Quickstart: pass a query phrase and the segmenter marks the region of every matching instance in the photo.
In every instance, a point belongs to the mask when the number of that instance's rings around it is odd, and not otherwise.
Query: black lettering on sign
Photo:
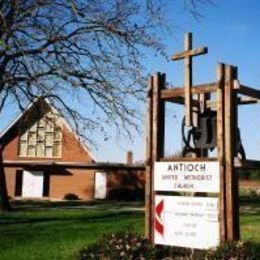
[[[205,172],[206,170],[206,164],[204,163],[185,163],[179,162],[181,163],[169,163],[167,169],[168,173],[169,171],[172,172],[176,171],[183,172]]]

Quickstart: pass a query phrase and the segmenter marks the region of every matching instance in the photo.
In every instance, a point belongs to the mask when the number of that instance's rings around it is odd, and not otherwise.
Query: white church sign
[[[191,162],[178,162],[156,162],[154,166],[154,191],[177,191],[200,192],[207,192],[218,193],[220,188],[220,169],[219,162],[215,161],[211,161],[203,162],[205,161]]]
[[[219,232],[218,198],[194,197],[172,196],[168,196],[156,195],[155,198],[154,223],[154,243],[156,244],[185,247],[200,249],[206,249],[218,246],[220,241]]]

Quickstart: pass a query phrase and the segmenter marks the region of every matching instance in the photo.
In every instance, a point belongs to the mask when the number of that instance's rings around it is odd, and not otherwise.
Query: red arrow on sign
[[[164,202],[162,199],[159,203],[155,208],[155,229],[159,234],[163,236],[164,232],[164,227],[161,222],[162,222],[161,214],[163,210],[164,206]]]

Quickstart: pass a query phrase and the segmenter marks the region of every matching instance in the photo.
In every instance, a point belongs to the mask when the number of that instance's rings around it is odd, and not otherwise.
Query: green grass
[[[144,225],[144,212],[139,210],[142,204],[124,203],[108,203],[95,205],[91,208],[85,209],[76,208],[72,209],[73,204],[69,203],[41,203],[33,204],[33,209],[24,208],[22,203],[18,203],[16,211],[5,213],[0,215],[0,260],[47,259],[73,259],[77,251],[84,246],[97,241],[103,234],[123,230],[143,233]],[[241,216],[240,220],[241,226],[241,238],[244,240],[249,240],[260,246],[260,203],[259,199],[243,198],[241,205]],[[88,206],[87,204],[76,203],[75,207]],[[129,207],[136,207],[137,210],[128,210]]]
[[[241,239],[246,240],[252,241],[260,246],[260,197],[252,196],[254,197],[248,196],[241,196],[240,201],[240,219],[241,235]]]
[[[241,239],[243,240],[247,240],[256,243],[260,245],[260,214],[258,213],[242,213],[240,217],[241,233]]]
[[[78,209],[74,210],[68,209],[56,209],[32,211],[25,211],[6,213],[1,215],[0,226],[0,259],[20,260],[25,259],[73,259],[76,252],[85,245],[95,242],[99,238],[105,233],[110,232],[114,232],[120,230],[126,230],[138,232],[142,232],[142,228],[144,221],[142,212],[131,212],[121,211],[117,212],[102,208],[100,209]]]

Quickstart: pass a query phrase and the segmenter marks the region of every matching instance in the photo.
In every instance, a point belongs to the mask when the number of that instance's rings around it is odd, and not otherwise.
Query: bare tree
[[[155,24],[150,15],[154,7],[151,3],[147,6],[136,4],[140,1],[116,0],[6,0],[0,2],[0,110],[4,106],[7,98],[13,98],[22,111],[27,103],[39,96],[46,96],[58,107],[63,111],[64,115],[73,121],[74,127],[81,133],[79,127],[92,128],[101,127],[100,120],[94,116],[86,117],[63,100],[65,93],[69,94],[86,95],[84,107],[88,108],[94,105],[102,113],[98,113],[98,117],[103,116],[107,119],[126,129],[129,124],[135,124],[136,108],[134,100],[142,99],[144,91],[144,81],[140,47],[149,47],[162,50],[157,37],[153,32]]]
[[[163,22],[163,7],[167,4],[167,0],[161,1],[148,0],[146,1],[130,0],[1,0],[0,5],[0,112],[4,106],[8,98],[14,99],[21,110],[30,102],[39,96],[45,96],[69,118],[78,132],[82,133],[79,128],[94,128],[103,129],[100,118],[103,117],[102,122],[112,121],[117,125],[127,130],[129,125],[137,126],[136,121],[137,111],[136,100],[142,99],[145,91],[146,80],[143,74],[142,57],[144,48],[150,48],[163,53],[163,47],[160,40],[162,26],[166,26]],[[86,108],[95,107],[99,112],[87,117],[72,106],[70,102],[65,102],[64,96],[75,95],[83,96],[85,101],[80,105]],[[203,3],[210,0],[184,0],[185,6],[190,6],[189,10],[196,11],[197,3]]]
[[[143,48],[151,48],[163,54],[163,47],[160,40],[160,29],[163,23],[162,2],[150,0],[145,1],[131,0],[0,0],[0,113],[8,100],[12,98],[22,111],[28,103],[40,96],[47,97],[73,125],[79,134],[83,134],[90,141],[86,134],[92,131],[81,131],[88,128],[103,131],[106,124],[112,122],[117,126],[130,132],[129,126],[138,127],[138,106],[136,102],[143,99],[145,91],[146,80],[143,74],[142,58]],[[81,97],[81,109],[76,109],[72,102],[65,101],[72,95],[77,95]],[[81,111],[93,109],[93,113],[85,114]],[[191,1],[194,8],[195,1]]]
[[[7,191],[5,175],[3,163],[2,152],[2,144],[0,140],[0,211],[9,211],[11,209],[8,197],[8,193]]]

